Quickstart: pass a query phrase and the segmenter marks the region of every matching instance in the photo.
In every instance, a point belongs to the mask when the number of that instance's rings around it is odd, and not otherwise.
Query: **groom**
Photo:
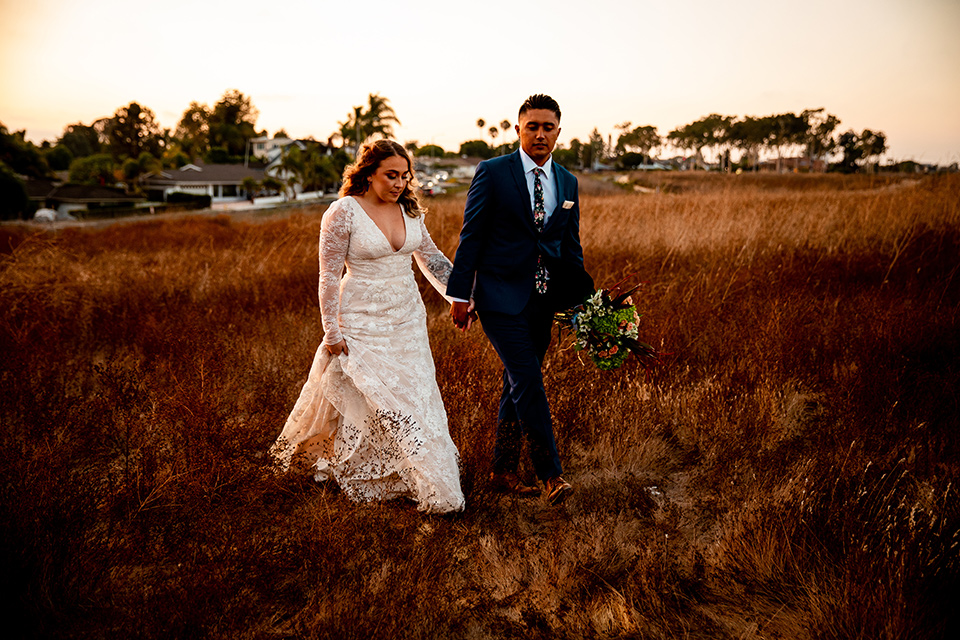
[[[479,163],[468,193],[460,239],[447,289],[448,296],[455,299],[450,310],[455,324],[462,329],[468,328],[475,304],[483,329],[503,363],[504,369],[491,480],[495,490],[527,496],[540,494],[539,488],[525,485],[516,474],[524,435],[528,439],[533,466],[551,504],[559,504],[574,490],[563,478],[541,368],[550,340],[554,313],[579,303],[593,291],[593,281],[584,269],[579,233],[579,204],[577,179],[551,159],[561,129],[559,104],[547,95],[531,95],[520,107],[516,130],[521,141],[518,152]]]

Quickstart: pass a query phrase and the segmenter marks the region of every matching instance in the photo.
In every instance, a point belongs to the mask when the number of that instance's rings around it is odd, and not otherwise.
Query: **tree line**
[[[199,160],[212,164],[251,162],[249,140],[269,135],[267,131],[256,129],[259,113],[250,98],[238,90],[230,89],[212,106],[193,101],[187,107],[174,130],[161,128],[151,108],[135,102],[117,109],[112,116],[101,118],[89,124],[77,123],[66,126],[60,138],[37,145],[27,140],[24,131],[10,132],[0,123],[0,172],[10,181],[13,173],[32,178],[51,178],[54,171],[68,171],[71,183],[109,185],[122,183],[132,192],[139,191],[142,177],[164,169],[174,169]],[[400,124],[387,99],[371,93],[367,105],[354,108],[325,143],[311,139],[301,140],[302,145],[288,147],[280,161],[281,174],[307,189],[328,188],[337,182],[350,157],[341,147],[328,152],[337,142],[354,147],[374,135],[393,136],[392,123]],[[275,178],[267,178],[261,186],[283,188]],[[280,130],[273,137],[287,137],[286,131]]]
[[[138,192],[142,178],[165,168],[177,168],[198,160],[213,164],[249,162],[249,140],[269,135],[255,126],[259,113],[249,96],[230,88],[213,106],[191,101],[173,131],[160,126],[153,111],[135,101],[90,124],[69,124],[58,139],[37,145],[26,140],[24,131],[10,132],[0,123],[0,196],[10,200],[25,198],[14,183],[13,173],[36,178],[49,178],[53,171],[68,171],[70,182],[82,184],[125,185],[130,192]],[[572,170],[611,166],[627,169],[657,162],[657,150],[673,149],[689,153],[684,162],[693,167],[749,170],[757,166],[763,153],[776,156],[779,169],[786,154],[803,155],[811,169],[847,171],[870,170],[887,147],[885,133],[868,129],[838,133],[840,119],[822,108],[764,116],[731,116],[711,114],[661,135],[654,125],[618,124],[616,143],[610,135],[606,140],[595,127],[585,142],[575,138],[555,150],[555,160]],[[273,177],[247,188],[282,189],[295,182],[307,190],[324,189],[336,184],[351,156],[346,151],[355,151],[367,138],[394,136],[393,125],[402,124],[386,97],[370,93],[366,103],[353,107],[324,144],[310,138],[286,149],[279,165],[284,181]],[[481,137],[461,143],[456,153],[432,144],[421,147],[413,140],[406,145],[416,156],[435,157],[454,156],[487,158],[516,150],[519,141],[506,142],[511,126],[509,119],[490,125],[482,117],[475,122]],[[273,137],[288,137],[282,129]],[[708,154],[716,160],[708,166]]]
[[[152,109],[134,102],[93,123],[68,125],[57,140],[36,145],[25,140],[25,132],[0,131],[0,161],[22,175],[48,178],[52,171],[69,170],[71,182],[97,184],[124,183],[135,186],[140,177],[163,168],[176,168],[200,159],[208,163],[237,163],[249,159],[248,141],[269,134],[255,127],[259,113],[249,97],[231,88],[212,107],[191,101],[174,130],[160,128]],[[839,155],[832,168],[851,172],[869,165],[887,149],[885,134],[869,129],[837,133],[841,119],[822,108],[759,117],[710,114],[661,136],[653,125],[633,126],[629,121],[617,125],[617,141],[605,140],[596,127],[584,143],[575,138],[557,149],[557,160],[573,168],[589,168],[603,163],[629,169],[656,160],[655,151],[668,147],[689,153],[693,166],[706,166],[705,154],[712,154],[721,167],[755,168],[763,152],[775,155],[780,162],[786,153],[799,154],[826,167],[828,157]],[[328,139],[324,148],[337,145],[354,151],[365,140],[376,136],[393,137],[393,125],[401,123],[386,97],[371,93],[366,105],[354,106]],[[415,141],[406,144],[417,156],[462,156],[486,158],[516,150],[518,141],[505,141],[512,126],[507,119],[488,127],[483,118],[476,121],[481,137],[463,142],[455,154],[435,145],[418,146]],[[322,160],[324,154],[308,146],[307,152],[297,148],[285,162],[286,172],[319,184],[337,179],[344,157],[337,162]],[[282,129],[274,137],[287,137]]]
[[[668,142],[678,149],[692,151],[701,162],[704,149],[713,149],[722,164],[730,164],[731,151],[740,151],[740,164],[751,167],[758,163],[760,152],[764,150],[776,155],[779,170],[785,153],[800,154],[808,160],[811,168],[818,162],[826,169],[828,157],[838,152],[842,155],[833,168],[844,171],[855,171],[863,165],[871,169],[874,165],[873,161],[886,151],[886,137],[882,132],[866,129],[859,133],[852,130],[837,134],[841,119],[822,108],[804,110],[800,114],[784,113],[759,117],[749,116],[740,117],[711,114],[696,121],[673,130],[666,137]]]
[[[574,138],[566,145],[559,145],[554,153],[554,159],[569,169],[588,169],[603,166],[630,169],[659,162],[657,152],[671,149],[685,154],[684,164],[692,168],[753,169],[759,166],[763,152],[776,157],[778,170],[782,169],[783,159],[789,155],[798,155],[806,159],[810,170],[855,172],[863,169],[872,170],[880,156],[887,150],[885,133],[868,129],[838,133],[840,119],[822,108],[804,110],[800,114],[786,113],[764,116],[728,116],[711,114],[661,135],[654,125],[635,126],[629,121],[616,125],[618,133],[615,143],[611,134],[606,140],[595,127],[586,141]],[[457,152],[446,152],[436,144],[418,148],[415,142],[407,144],[416,154],[435,157],[462,156],[486,158],[516,150],[518,141],[496,143],[501,130],[505,133],[512,127],[507,120],[486,129],[486,120],[478,119],[476,123],[481,135],[479,139],[462,142]],[[707,163],[706,155],[714,156],[715,162]],[[484,141],[484,133],[490,135],[491,143]]]

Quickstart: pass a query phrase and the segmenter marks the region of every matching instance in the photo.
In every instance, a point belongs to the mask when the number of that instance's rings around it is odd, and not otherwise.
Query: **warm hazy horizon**
[[[842,120],[839,131],[883,130],[889,147],[884,159],[948,164],[960,161],[960,6],[955,0],[811,0],[807,2],[682,0],[670,3],[597,0],[588,4],[564,1],[519,3],[496,0],[483,4],[370,0],[361,8],[340,2],[292,0],[269,3],[170,0],[162,5],[134,5],[116,0],[0,2],[0,120],[10,131],[25,130],[31,141],[56,140],[70,123],[89,124],[134,101],[153,110],[161,126],[173,130],[191,100],[212,105],[230,88],[244,92],[260,112],[257,129],[325,140],[370,92],[387,96],[401,121],[395,138],[456,150],[461,142],[479,137],[476,121],[515,123],[518,105],[529,93],[544,92],[556,97],[563,110],[561,142],[587,138],[593,129],[616,138],[616,124],[655,125],[661,135],[710,113],[759,116],[822,107]]]

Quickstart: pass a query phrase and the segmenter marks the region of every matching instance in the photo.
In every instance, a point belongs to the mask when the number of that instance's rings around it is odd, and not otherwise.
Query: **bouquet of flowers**
[[[638,340],[638,327],[640,316],[631,295],[640,285],[623,292],[622,282],[608,289],[599,289],[580,305],[556,314],[555,319],[561,326],[570,326],[573,330],[575,338],[574,350],[586,350],[599,369],[610,370],[620,367],[632,352],[637,356],[644,367],[649,367],[660,362],[660,355],[652,346]]]

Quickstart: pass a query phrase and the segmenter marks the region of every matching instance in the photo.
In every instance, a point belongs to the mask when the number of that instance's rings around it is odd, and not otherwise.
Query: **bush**
[[[558,149],[553,152],[553,158],[558,164],[571,171],[579,168],[579,160],[576,153],[572,150],[568,149]]]
[[[27,194],[23,185],[4,165],[0,164],[0,220],[13,220],[20,219],[28,209],[29,202]]]
[[[213,198],[209,195],[203,195],[180,192],[172,192],[167,195],[166,202],[169,204],[193,205],[193,208],[210,208]]]
[[[494,149],[489,146],[484,140],[473,140],[462,143],[460,147],[459,153],[461,156],[472,157],[478,157],[484,159],[492,158],[494,154]]]
[[[628,169],[633,169],[645,163],[645,157],[643,154],[634,152],[627,152],[618,158],[617,163],[621,168]]]
[[[429,157],[443,157],[445,152],[443,148],[437,145],[431,144],[418,148],[413,154],[418,157],[424,156]]]

